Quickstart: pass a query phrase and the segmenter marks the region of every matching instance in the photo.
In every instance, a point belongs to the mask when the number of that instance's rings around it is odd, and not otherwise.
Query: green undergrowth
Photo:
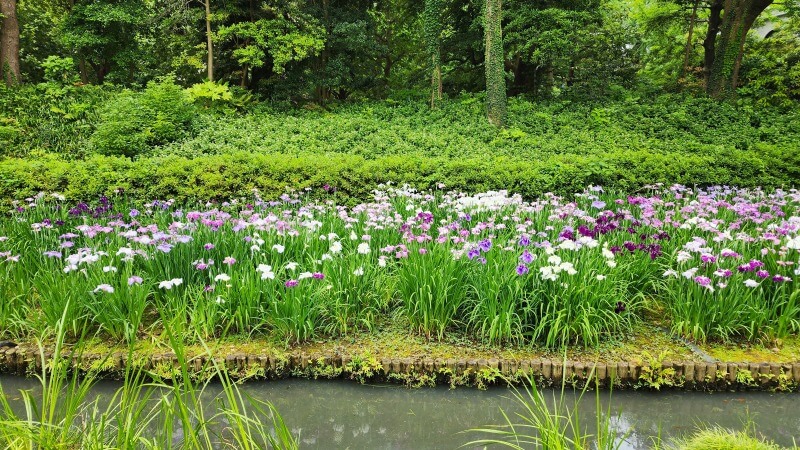
[[[758,436],[753,430],[735,431],[717,427],[708,427],[706,428],[701,428],[690,436],[679,441],[673,445],[664,448],[678,450],[783,450],[784,448]],[[797,449],[797,446],[793,446],[792,449]]]
[[[252,361],[227,368],[229,375],[239,381],[289,376],[312,378],[344,378],[363,383],[381,380],[413,387],[441,385],[485,387],[509,382],[497,369],[490,367],[474,368],[456,372],[445,367],[434,370],[420,370],[416,368],[384,374],[384,361],[457,360],[522,360],[545,359],[555,361],[568,360],[584,364],[588,375],[595,363],[626,361],[643,365],[656,365],[665,360],[676,361],[697,360],[690,351],[659,330],[643,324],[638,325],[633,332],[614,341],[606,341],[596,348],[571,347],[563,351],[529,346],[493,346],[480,343],[462,335],[450,334],[443,340],[429,340],[421,336],[409,334],[405,326],[391,322],[378,327],[372,332],[362,332],[343,337],[309,341],[302,344],[288,345],[282,341],[262,336],[231,335],[207,342],[181,343],[177,350],[167,334],[154,334],[139,339],[130,347],[121,343],[114,343],[100,336],[86,338],[66,345],[68,351],[80,347],[82,355],[93,355],[88,359],[84,359],[80,367],[83,371],[98,372],[114,377],[124,369],[118,363],[120,355],[127,355],[127,367],[145,369],[150,376],[159,380],[169,380],[181,377],[180,368],[164,358],[178,353],[190,362],[191,378],[202,380],[215,376],[216,372],[208,363],[209,357],[222,361],[231,356],[255,355],[268,357],[271,365],[266,369]],[[665,383],[663,372],[643,372],[643,376],[629,386],[658,389],[663,386],[682,386],[681,381],[674,377]],[[306,356],[306,367],[290,367],[290,360]],[[576,386],[583,385],[587,380],[575,377],[567,381]],[[519,382],[524,373],[520,371],[510,377],[512,381]],[[342,364],[331,364],[331,357],[341,358]],[[552,380],[539,379],[544,384]]]
[[[800,337],[794,336],[790,336],[785,339],[780,339],[761,342],[734,342],[727,344],[709,344],[701,345],[700,348],[711,356],[723,362],[750,362],[759,363],[763,362],[776,363],[787,363],[800,361]]]
[[[298,344],[287,344],[279,339],[261,335],[228,335],[208,342],[194,340],[188,334],[180,350],[190,359],[211,356],[223,361],[230,356],[264,356],[270,358],[272,371],[268,374],[254,363],[229,369],[232,376],[241,380],[288,376],[315,378],[347,378],[363,383],[379,379],[415,387],[443,384],[483,387],[501,382],[491,368],[456,375],[447,371],[395,373],[383,376],[383,361],[458,360],[503,360],[518,361],[540,359],[559,361],[563,359],[582,364],[588,369],[596,363],[630,362],[642,367],[638,380],[626,385],[636,388],[652,389],[692,387],[670,367],[662,366],[667,361],[689,361],[700,362],[700,358],[683,344],[671,338],[663,329],[643,323],[638,324],[633,332],[614,340],[605,340],[596,348],[570,347],[560,350],[534,346],[488,345],[456,333],[448,333],[442,341],[408,333],[408,327],[392,322],[384,322],[370,332],[358,332],[342,337],[313,340]],[[141,368],[148,367],[149,372],[160,379],[170,379],[178,375],[170,362],[153,362],[153,355],[168,357],[176,352],[166,334],[152,334],[139,338],[131,347],[96,336],[65,344],[66,349],[80,347],[84,355],[94,355],[80,367],[88,371],[103,371],[112,377],[121,370],[117,362],[120,355],[127,355],[130,349],[129,365]],[[755,344],[745,349],[731,345],[708,345],[704,348],[723,362],[789,363],[797,360],[796,353],[799,339],[791,338],[781,342],[782,347],[759,352]],[[797,387],[789,374],[765,376],[740,368],[734,382],[727,379],[729,372],[722,370],[706,376],[706,387],[725,389],[734,387],[794,391]],[[289,369],[291,358],[307,357],[307,367]],[[191,376],[202,379],[212,374],[200,366]],[[344,367],[330,364],[331,356],[345,360]]]
[[[127,158],[95,155],[77,162],[48,154],[25,159],[9,158],[0,161],[0,202],[7,203],[43,192],[60,192],[70,201],[81,201],[122,192],[131,200],[147,201],[172,198],[182,203],[200,199],[209,200],[251,196],[255,189],[266,199],[276,198],[290,189],[308,190],[314,198],[333,198],[342,204],[368,199],[380,183],[406,184],[419,189],[434,189],[443,182],[447,189],[474,192],[505,189],[531,199],[548,192],[566,194],[580,191],[588,185],[600,184],[610,190],[632,192],[655,183],[698,185],[730,184],[745,187],[775,188],[795,185],[800,178],[800,153],[769,146],[760,146],[756,152],[712,152],[688,155],[678,152],[655,153],[646,150],[614,151],[594,155],[581,152],[526,158],[497,156],[485,157],[452,158],[420,156],[386,156],[370,159],[357,155],[335,154],[307,154],[303,155],[257,154],[244,151],[191,158],[176,156],[149,157],[133,161]]]
[[[619,387],[650,390],[678,388],[727,389],[766,389],[783,392],[795,391],[798,387],[788,372],[777,376],[757,374],[740,368],[734,380],[729,380],[727,370],[707,374],[704,383],[688,382],[672,368],[663,364],[669,361],[699,361],[698,357],[682,344],[674,340],[662,330],[645,324],[639,324],[633,332],[615,341],[606,341],[593,350],[576,347],[558,350],[527,346],[491,346],[450,334],[443,340],[429,340],[421,336],[408,334],[406,327],[386,322],[370,333],[363,332],[341,337],[289,345],[282,341],[262,336],[231,335],[208,341],[182,342],[175,348],[175,340],[166,334],[141,337],[130,347],[122,343],[116,344],[98,336],[64,344],[64,356],[79,348],[82,355],[92,357],[83,359],[78,368],[88,373],[103,373],[112,379],[131,368],[144,371],[153,379],[167,381],[187,376],[199,381],[206,381],[217,376],[219,365],[225,366],[226,374],[240,382],[268,378],[296,377],[318,379],[349,379],[363,384],[378,381],[389,382],[417,388],[440,385],[476,387],[480,389],[496,384],[521,383],[528,374],[521,369],[510,374],[488,366],[455,370],[447,367],[404,366],[409,362],[418,362],[426,360],[487,361],[493,360],[518,361],[541,359],[557,362],[564,360],[584,364],[584,376],[570,376],[563,381],[573,387],[584,387],[590,378],[595,364],[629,362],[641,367],[638,379],[613,382]],[[189,374],[180,374],[181,366],[170,360],[177,354],[188,362]],[[387,362],[403,365],[386,374],[383,367]],[[534,380],[543,386],[554,381],[540,376]],[[253,356],[268,357],[267,367],[254,360]],[[120,365],[119,358],[126,354],[128,364]],[[44,342],[46,348],[53,344]],[[23,350],[30,345],[22,344]]]
[[[296,432],[290,430],[272,403],[255,401],[240,391],[223,366],[211,361],[202,368],[208,375],[198,381],[190,368],[191,361],[173,330],[164,331],[174,351],[175,360],[168,379],[162,379],[157,370],[144,370],[131,363],[121,369],[122,386],[102,403],[91,395],[101,375],[102,367],[76,371],[68,358],[54,358],[49,354],[64,355],[78,360],[87,355],[83,340],[70,345],[66,344],[65,314],[54,329],[48,328],[40,331],[30,349],[36,355],[29,374],[39,380],[37,388],[7,395],[0,384],[0,446],[8,450],[39,449],[118,448],[133,449],[201,449],[220,448],[297,450],[298,446]],[[217,381],[218,393],[207,402],[211,378]],[[136,357],[129,351],[127,355],[131,360]]]
[[[133,199],[212,200],[249,195],[258,188],[266,199],[277,197],[287,189],[311,189],[315,194],[325,195],[320,188],[326,184],[335,189],[338,201],[366,200],[376,185],[383,182],[408,183],[422,190],[444,182],[451,189],[475,192],[504,188],[532,199],[545,192],[574,193],[593,183],[630,193],[653,182],[771,188],[796,185],[800,177],[798,114],[715,103],[708,99],[669,95],[645,100],[632,94],[625,100],[576,103],[565,100],[534,103],[520,98],[510,100],[508,128],[499,131],[486,123],[482,101],[472,95],[450,100],[433,111],[423,102],[377,101],[323,108],[295,108],[263,103],[231,115],[198,111],[191,117],[184,111],[178,124],[158,119],[172,116],[177,100],[150,101],[154,92],[118,93],[97,88],[58,89],[32,86],[0,97],[0,202],[8,203],[41,192],[63,192],[68,199],[81,201],[123,190]],[[135,119],[121,108],[101,108],[112,99],[144,103],[153,111]],[[48,111],[40,112],[40,104],[52,105]]]
[[[312,340],[299,344],[289,345],[278,339],[262,335],[228,335],[209,342],[184,345],[187,354],[193,356],[204,354],[206,347],[215,355],[246,354],[276,357],[305,354],[312,358],[334,355],[354,358],[367,354],[377,358],[486,359],[507,359],[516,360],[543,358],[559,360],[565,356],[562,350],[528,345],[505,345],[499,346],[484,344],[460,333],[449,333],[442,340],[430,339],[408,332],[408,328],[395,322],[383,322],[371,332],[358,332],[342,337]],[[673,361],[689,361],[698,359],[689,349],[672,339],[662,331],[644,324],[638,324],[633,332],[614,340],[605,340],[596,348],[572,347],[566,348],[566,355],[569,360],[583,363],[628,361],[642,363],[652,358],[653,354],[662,355],[663,359]],[[164,336],[155,334],[138,339],[134,345],[135,354],[147,355],[172,352],[172,348]],[[127,350],[127,345],[111,343],[102,337],[94,337],[83,342],[87,354],[108,354]]]

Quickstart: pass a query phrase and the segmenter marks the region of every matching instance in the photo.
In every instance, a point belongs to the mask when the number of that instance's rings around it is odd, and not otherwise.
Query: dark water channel
[[[243,385],[242,390],[256,399],[273,402],[292,430],[300,435],[301,448],[312,449],[452,449],[481,436],[476,433],[460,433],[471,428],[504,423],[501,407],[511,416],[522,409],[507,388],[494,388],[484,391],[466,388],[451,390],[444,387],[438,388],[408,389],[395,386],[364,386],[349,382],[294,380],[254,382]],[[694,430],[697,423],[712,424],[742,430],[744,421],[752,420],[760,433],[782,445],[791,446],[794,438],[800,445],[800,394],[775,394],[759,392],[736,393],[658,392],[616,391],[610,394],[604,390],[600,395],[601,407],[606,411],[610,401],[613,427],[622,435],[628,434],[624,449],[646,449],[651,447],[651,438],[660,434],[665,439],[684,435]],[[581,423],[592,434],[595,420],[596,394],[588,391],[580,402]],[[12,396],[20,389],[32,389],[36,392],[38,385],[36,380],[0,375],[0,382],[7,395]],[[110,397],[120,384],[104,380],[97,385],[94,394]],[[566,405],[574,405],[578,394],[568,391],[566,395]],[[552,402],[554,396],[560,395],[560,390],[544,390],[545,398]],[[207,393],[209,398],[220,391],[215,385]]]

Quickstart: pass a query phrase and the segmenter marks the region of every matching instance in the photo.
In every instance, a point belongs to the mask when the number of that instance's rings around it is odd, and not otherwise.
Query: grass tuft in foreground
[[[28,391],[21,392],[22,405],[14,404],[0,385],[0,444],[4,449],[17,450],[38,448],[47,449],[121,448],[128,449],[205,449],[218,448],[294,450],[298,448],[297,441],[275,408],[269,403],[263,404],[243,395],[221,367],[214,365],[206,369],[213,371],[221,384],[221,394],[210,401],[205,394],[210,380],[197,385],[189,375],[189,361],[181,345],[175,342],[174,348],[179,360],[181,377],[168,383],[147,381],[154,375],[129,366],[126,370],[123,384],[104,407],[100,405],[99,398],[89,395],[96,382],[95,374],[70,370],[69,358],[47,359],[41,346],[42,370],[38,377],[41,387],[41,395]],[[50,338],[55,340],[55,354],[60,354],[64,347],[65,328],[63,319],[55,329],[44,332],[41,341]],[[70,357],[80,355],[80,342]]]

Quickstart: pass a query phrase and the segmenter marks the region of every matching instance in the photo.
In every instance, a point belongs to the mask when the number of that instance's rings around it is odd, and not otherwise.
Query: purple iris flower
[[[527,250],[524,250],[522,254],[519,259],[523,262],[523,263],[528,264],[532,263],[534,259],[533,255]]]
[[[716,262],[717,258],[715,256],[708,254],[704,254],[702,255],[701,256],[701,261],[704,263],[712,263]]]
[[[711,283],[711,279],[707,277],[703,276],[698,276],[694,278],[694,281],[699,285],[705,287],[709,286]]]

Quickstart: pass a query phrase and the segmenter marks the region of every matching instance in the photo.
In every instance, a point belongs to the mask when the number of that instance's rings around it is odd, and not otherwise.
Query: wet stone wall
[[[291,354],[279,356],[235,353],[219,356],[197,356],[183,360],[173,353],[131,356],[121,352],[108,355],[84,354],[79,355],[62,353],[62,360],[68,360],[74,369],[95,371],[109,377],[120,376],[128,366],[139,368],[161,378],[171,378],[180,374],[183,364],[195,377],[213,376],[223,371],[233,378],[274,379],[290,377],[351,379],[363,382],[392,382],[415,386],[430,386],[438,384],[485,387],[492,384],[518,383],[532,380],[541,385],[569,385],[579,387],[588,384],[604,387],[661,389],[670,388],[714,390],[765,390],[796,391],[800,385],[800,363],[738,363],[685,361],[642,364],[636,362],[596,363],[547,359],[518,360],[514,359],[478,359],[386,358],[355,356]],[[0,348],[0,372],[24,375],[41,371],[42,363],[52,364],[53,353],[35,348],[20,346]]]

